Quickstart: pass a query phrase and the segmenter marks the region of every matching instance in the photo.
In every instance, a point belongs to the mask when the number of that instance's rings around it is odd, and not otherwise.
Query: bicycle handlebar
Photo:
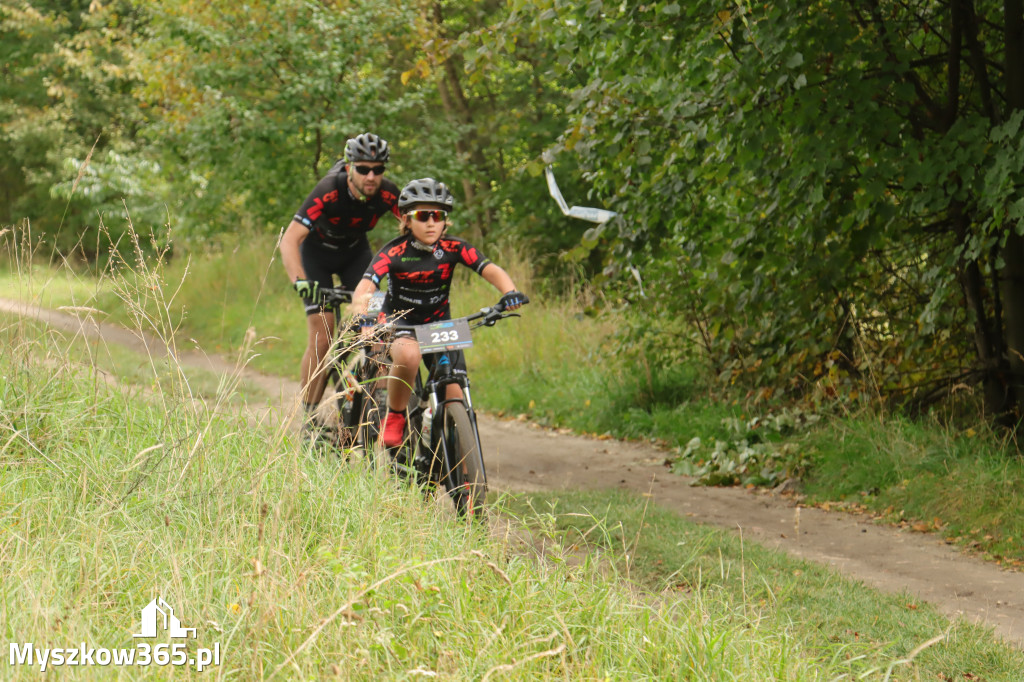
[[[343,305],[352,303],[355,292],[338,287],[324,288],[319,290],[319,297],[323,305],[334,308],[339,308]],[[368,304],[368,314],[372,315],[379,311],[383,303],[384,292],[377,292],[370,295],[370,300]]]
[[[472,328],[477,328],[481,326],[494,326],[499,320],[511,317],[519,317],[519,313],[513,313],[505,312],[503,307],[499,305],[482,308],[476,313],[460,318],[453,318],[456,320],[465,320],[467,323],[482,319],[482,321],[472,326]],[[377,326],[383,331],[415,331],[417,327],[425,326],[431,323],[426,323],[417,325],[407,324],[402,324],[394,320],[389,320]],[[449,322],[454,320],[443,320]]]
[[[322,288],[319,290],[321,299],[323,303],[329,306],[341,305],[351,303],[354,292],[353,291],[335,287],[330,288]]]
[[[494,326],[499,320],[511,317],[520,317],[519,313],[508,313],[500,302],[492,306],[482,308],[477,312],[459,319],[464,319],[467,323],[482,319],[471,328],[477,328],[481,326]],[[354,291],[349,290],[338,287],[320,288],[320,297],[324,304],[330,306],[339,306],[352,302]],[[393,331],[415,331],[416,327],[424,325],[401,324],[398,320],[389,320],[377,325],[382,332]]]

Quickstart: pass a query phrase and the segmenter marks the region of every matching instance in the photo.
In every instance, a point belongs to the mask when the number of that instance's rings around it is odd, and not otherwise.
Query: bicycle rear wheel
[[[337,445],[346,456],[357,444],[360,427],[359,421],[366,399],[362,391],[356,384],[355,378],[342,367],[335,365],[329,375],[333,380],[335,392],[334,396],[338,421],[337,428]]]
[[[338,426],[338,446],[346,453],[355,447],[358,436],[359,426],[357,418],[365,401],[362,395],[350,395],[338,390],[334,396],[337,404]]]
[[[446,455],[446,469],[445,484],[459,514],[464,516],[483,517],[487,493],[487,483],[482,456],[467,408],[461,402],[452,402],[445,407],[444,428],[443,438]]]
[[[383,421],[387,411],[387,394],[385,388],[372,388],[363,396],[361,413],[359,421],[360,438],[365,455],[370,458],[371,464],[376,467],[377,463],[378,452],[381,448],[379,441]]]
[[[361,420],[368,397],[358,383],[358,378],[349,371],[344,358],[338,355],[328,372],[328,382],[334,386],[334,400],[337,423],[334,444],[346,458],[357,446],[360,436]]]

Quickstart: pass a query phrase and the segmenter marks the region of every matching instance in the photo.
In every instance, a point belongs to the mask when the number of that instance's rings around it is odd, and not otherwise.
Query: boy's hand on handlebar
[[[360,315],[356,315],[353,322],[359,327],[360,335],[365,338],[373,335],[374,329],[377,322],[377,318],[375,315],[367,314]]]
[[[312,280],[299,279],[294,282],[293,287],[303,299],[307,298],[315,300],[318,298],[319,290],[319,282]]]
[[[501,311],[514,310],[530,302],[528,297],[524,294],[516,290],[512,290],[503,295],[496,307]]]

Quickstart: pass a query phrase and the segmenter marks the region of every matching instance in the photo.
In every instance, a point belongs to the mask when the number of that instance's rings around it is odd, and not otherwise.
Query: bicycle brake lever
[[[501,312],[495,316],[487,319],[484,324],[487,326],[494,326],[498,320],[505,319],[511,317],[521,317],[521,315],[517,313]]]

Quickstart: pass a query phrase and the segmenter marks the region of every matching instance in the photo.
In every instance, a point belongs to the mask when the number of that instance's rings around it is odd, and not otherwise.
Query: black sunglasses
[[[356,165],[353,167],[358,174],[366,176],[373,172],[378,176],[383,175],[387,169],[385,165],[376,166]]]
[[[433,210],[422,209],[418,210],[409,211],[406,215],[412,216],[416,221],[425,222],[431,218],[437,222],[442,222],[446,221],[448,215],[448,211],[442,210]]]

